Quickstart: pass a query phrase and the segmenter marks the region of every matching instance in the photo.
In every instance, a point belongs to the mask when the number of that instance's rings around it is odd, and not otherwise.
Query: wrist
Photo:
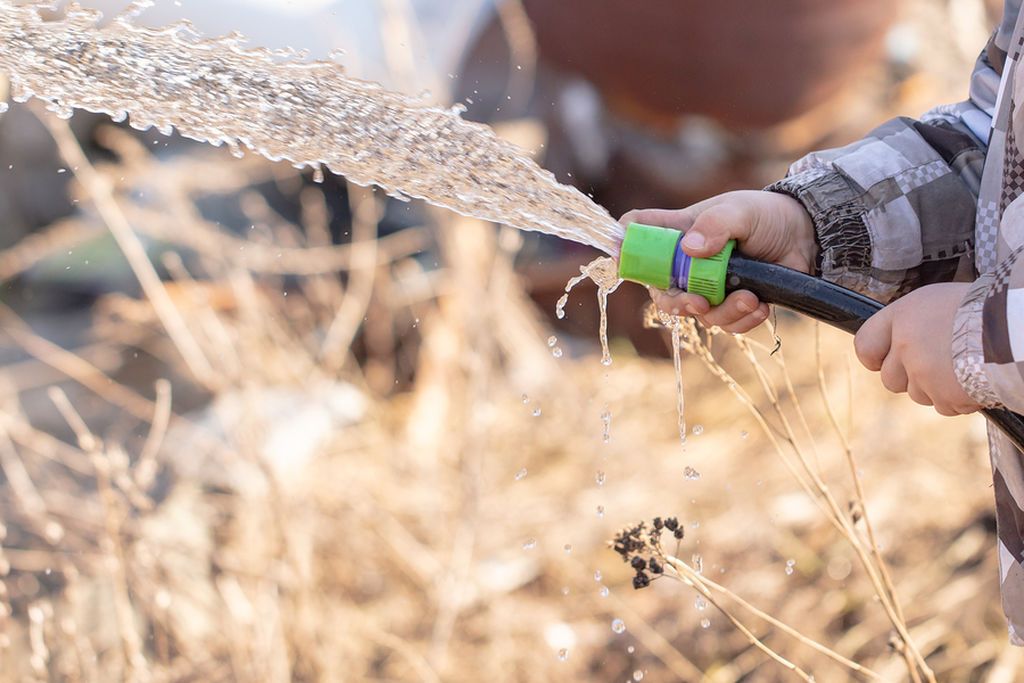
[[[778,209],[779,214],[777,219],[784,228],[781,233],[788,236],[789,242],[786,246],[793,259],[793,265],[804,272],[815,274],[820,271],[817,265],[820,248],[816,238],[814,222],[810,214],[800,201],[789,194],[769,191]]]

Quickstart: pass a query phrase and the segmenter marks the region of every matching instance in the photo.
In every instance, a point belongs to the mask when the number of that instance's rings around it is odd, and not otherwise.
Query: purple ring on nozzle
[[[672,285],[685,291],[687,286],[692,259],[682,250],[681,239],[677,243],[673,261],[672,272]]]

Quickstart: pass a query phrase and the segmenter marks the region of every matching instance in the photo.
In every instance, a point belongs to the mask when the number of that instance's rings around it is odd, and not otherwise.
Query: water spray
[[[619,257],[619,274],[620,278],[663,289],[674,287],[704,297],[713,305],[721,304],[728,293],[738,290],[749,290],[763,302],[784,307],[854,334],[869,318],[884,307],[881,303],[828,281],[783,266],[761,262],[744,256],[736,251],[734,241],[729,241],[722,251],[712,257],[696,258],[685,254],[681,245],[682,231],[633,223],[628,226]],[[1024,450],[1024,417],[1005,409],[987,409],[982,411],[988,420],[1000,428],[1018,447]]]

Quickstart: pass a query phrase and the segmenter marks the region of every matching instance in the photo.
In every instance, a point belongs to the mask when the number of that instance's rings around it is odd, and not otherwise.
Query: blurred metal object
[[[836,94],[855,72],[881,57],[886,31],[904,0],[722,0],[713,3],[700,0],[557,0],[522,0],[534,26],[542,58],[551,65],[582,76],[593,82],[612,108],[637,120],[671,122],[686,114],[706,115],[733,129],[767,128],[795,117]]]

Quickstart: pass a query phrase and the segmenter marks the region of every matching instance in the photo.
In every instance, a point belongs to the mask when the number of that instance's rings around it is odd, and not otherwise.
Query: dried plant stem
[[[96,171],[86,156],[67,123],[42,111],[41,106],[33,106],[34,111],[53,137],[60,153],[88,193],[95,207],[124,254],[158,317],[193,375],[205,386],[210,387],[217,385],[217,375],[161,281],[144,248],[114,196],[108,180]]]
[[[45,229],[28,235],[12,246],[0,252],[0,283],[9,280],[25,272],[41,261],[59,252],[65,252],[95,238],[101,232],[74,220],[57,221]]]
[[[812,677],[795,664],[773,650],[757,637],[727,609],[721,605],[698,573],[680,560],[671,556],[665,556],[670,567],[677,571],[677,576],[680,580],[694,588],[722,613],[747,639],[752,644],[782,666],[796,674],[803,680],[809,683],[815,680]]]
[[[22,319],[8,307],[0,302],[0,329],[12,339],[26,352],[43,363],[52,367],[140,421],[149,422],[156,413],[156,407],[153,402],[120,383],[84,359],[35,334]],[[223,453],[228,457],[233,457],[225,448],[223,441],[199,425],[172,413],[170,417],[171,423],[182,427],[195,440],[196,445]]]
[[[837,502],[816,468],[812,467],[806,453],[802,449],[782,406],[771,379],[754,353],[756,344],[742,337],[737,337],[737,344],[753,370],[782,428],[782,433],[778,436],[748,395],[720,365],[711,353],[709,344],[701,343],[693,322],[687,321],[691,328],[691,340],[689,348],[740,400],[752,414],[787,468],[829,521],[852,546],[872,585],[886,615],[906,647],[900,649],[911,680],[918,683],[922,673],[929,682],[934,682],[934,674],[913,642],[901,611],[896,608],[894,593],[882,575],[881,565],[877,560],[880,554],[866,548],[848,516]],[[789,450],[796,459],[796,463],[790,463]],[[784,374],[789,375],[783,362],[781,366]]]
[[[854,486],[855,497],[865,528],[870,548],[879,569],[890,598],[901,621],[905,620],[887,564],[881,554],[867,509],[863,488],[852,447],[848,438],[840,426],[827,391],[821,348],[821,323],[815,323],[815,332],[817,376],[819,391],[829,420],[837,436],[840,440]]]
[[[150,431],[142,448],[134,470],[134,480],[137,486],[144,490],[151,485],[156,474],[157,468],[156,458],[164,439],[171,416],[171,385],[165,378],[157,381],[155,385],[156,397]]]
[[[149,680],[148,667],[135,621],[129,590],[125,551],[121,541],[124,512],[111,483],[109,456],[103,450],[102,443],[89,429],[64,392],[57,387],[51,387],[48,393],[49,397],[75,434],[79,447],[91,456],[95,469],[97,485],[104,511],[104,544],[110,560],[108,565],[113,590],[115,613],[119,631],[127,681]]]
[[[811,467],[807,456],[800,447],[768,375],[748,344],[740,337],[737,342],[754,370],[777,416],[785,429],[787,441],[798,459],[804,472],[811,480],[817,493],[825,502],[834,521],[853,547],[873,586],[885,611],[901,639],[907,645],[904,655],[907,659],[908,671],[913,681],[919,681],[918,667],[928,681],[935,681],[934,676],[911,638],[904,619],[894,604],[894,600],[881,576],[881,571],[872,559],[852,524],[815,468]],[[788,374],[784,366],[783,373]]]
[[[35,521],[41,520],[45,522],[48,515],[46,504],[32,480],[25,466],[5,429],[0,429],[0,470],[27,517]]]
[[[349,189],[353,212],[353,266],[344,299],[328,329],[321,350],[321,355],[328,367],[336,371],[341,369],[348,355],[350,345],[361,324],[372,295],[377,263],[377,229],[381,208],[373,190],[350,184]]]
[[[880,675],[868,668],[843,656],[824,645],[808,637],[769,614],[759,609],[727,588],[699,574],[685,562],[673,556],[665,556],[666,562],[672,566],[678,572],[686,574],[694,583],[699,583],[708,589],[718,592],[732,600],[751,613],[783,631],[807,646],[812,648],[832,659],[838,663],[856,672],[873,679],[881,679]]]

